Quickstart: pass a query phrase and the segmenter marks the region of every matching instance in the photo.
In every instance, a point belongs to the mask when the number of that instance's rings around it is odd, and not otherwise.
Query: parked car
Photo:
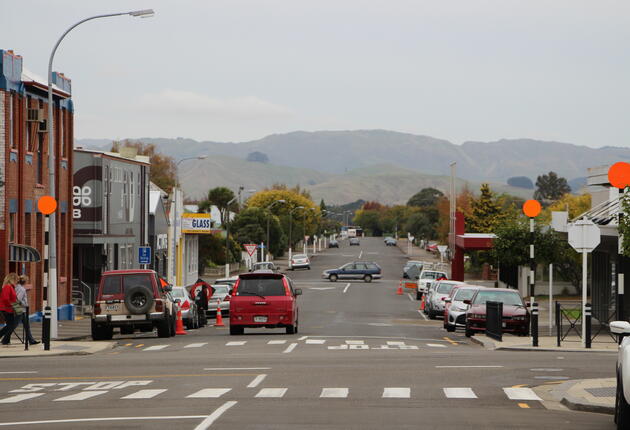
[[[454,332],[457,327],[465,328],[466,312],[469,305],[463,302],[466,300],[470,300],[479,289],[485,287],[475,286],[469,286],[465,284],[462,284],[454,287],[449,296],[445,301],[444,328],[449,332]]]
[[[293,255],[290,261],[290,265],[289,269],[292,270],[299,269],[301,268],[310,270],[310,260],[306,254],[296,254],[294,255]]]
[[[269,270],[273,273],[277,273],[278,269],[273,262],[259,262],[257,263],[253,263],[250,272],[262,270]]]
[[[421,261],[409,260],[403,268],[403,278],[408,279],[418,279],[422,269],[424,263]]]
[[[394,238],[391,236],[386,236],[384,239],[384,243],[387,243],[388,239],[389,240]]]
[[[416,300],[421,300],[423,295],[427,292],[429,287],[433,281],[440,279],[448,279],[446,272],[431,270],[422,270],[418,278],[418,287],[416,295]]]
[[[430,291],[425,303],[425,309],[429,319],[436,319],[438,315],[444,315],[445,304],[445,300],[455,286],[463,284],[464,282],[448,280],[442,280],[432,283]]]
[[[236,283],[238,279],[238,276],[233,276],[231,277],[225,278],[221,278],[214,281],[213,285],[228,285],[232,288]]]
[[[396,246],[397,244],[397,243],[396,239],[393,238],[389,238],[389,239],[385,241],[386,246]]]
[[[231,298],[231,291],[232,287],[228,285],[215,284],[212,286],[214,290],[212,295],[208,301],[208,312],[207,312],[209,316],[216,316],[217,308],[218,306],[221,310],[222,316],[229,315],[230,302]]]
[[[617,382],[615,408],[614,420],[618,430],[630,428],[630,328],[630,323],[626,321],[614,321],[610,323],[610,332],[621,337],[618,352],[616,367],[616,378]]]
[[[113,335],[113,329],[119,327],[121,334],[133,334],[136,328],[146,333],[157,327],[158,337],[165,338],[175,335],[175,323],[176,305],[170,293],[171,289],[169,285],[163,286],[156,272],[152,270],[138,269],[140,270],[116,270],[104,272],[96,292],[96,297],[91,324],[91,332],[93,340],[110,340]]]
[[[171,295],[181,311],[182,319],[186,329],[194,329],[199,328],[199,322],[197,306],[190,297],[185,287],[176,286],[172,288]]]
[[[515,290],[507,289],[485,288],[477,291],[472,299],[463,302],[470,305],[466,312],[465,336],[469,337],[478,332],[484,332],[486,328],[486,303],[489,301],[499,302],[503,303],[503,311],[502,320],[503,332],[512,333],[523,336],[529,335],[529,323],[530,315],[524,302],[519,293]]]
[[[339,279],[361,279],[365,282],[370,282],[374,279],[381,279],[381,268],[376,262],[352,262],[352,263],[348,263],[336,269],[325,270],[322,274],[322,278],[335,282]]]
[[[354,237],[351,237],[349,240],[349,246],[360,246],[360,242],[358,238]]]
[[[328,248],[339,248],[339,244],[337,240],[333,239],[328,244]]]
[[[230,302],[230,335],[244,334],[244,328],[275,328],[284,327],[287,334],[293,334],[298,332],[299,318],[299,311],[297,297],[302,294],[301,289],[294,288],[291,280],[283,274],[246,273],[239,275],[239,279],[234,287]]]

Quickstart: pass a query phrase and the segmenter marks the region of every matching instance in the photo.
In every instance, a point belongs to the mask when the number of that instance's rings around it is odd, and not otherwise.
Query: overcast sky
[[[58,51],[54,68],[72,78],[77,138],[186,137],[202,140],[241,141],[294,130],[387,129],[444,138],[454,142],[524,137],[562,141],[596,147],[608,145],[630,146],[630,19],[630,2],[622,0],[431,0],[110,0],[106,1],[62,0],[0,0],[0,47],[22,54],[26,68],[45,77],[49,53],[56,39],[73,23],[90,15],[153,7],[157,16],[149,19],[118,17],[85,23],[69,34]]]

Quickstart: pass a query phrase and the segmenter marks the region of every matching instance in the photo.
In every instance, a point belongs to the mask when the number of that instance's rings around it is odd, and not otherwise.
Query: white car
[[[290,270],[296,270],[294,269],[304,268],[310,270],[310,261],[307,255],[305,254],[296,254],[294,255],[293,255],[290,261]]]
[[[470,286],[463,284],[464,285],[458,286],[452,297],[446,298],[444,302],[448,310],[448,312],[444,321],[444,328],[449,332],[454,332],[457,327],[465,328],[465,324],[466,312],[468,308],[468,305],[464,303],[464,300],[470,300],[478,290],[485,287],[475,286]]]
[[[446,279],[448,278],[446,273],[441,271],[427,270],[423,270],[420,274],[418,281],[417,294],[416,299],[418,300],[422,299],[422,295],[427,293],[428,289],[432,282],[441,278]]]
[[[445,307],[445,300],[450,294],[454,286],[464,284],[460,281],[445,280],[441,280],[432,283],[425,303],[425,310],[430,320],[431,319],[435,319],[439,315],[443,315]]]
[[[614,321],[610,323],[610,332],[622,337],[618,352],[616,371],[617,385],[614,420],[617,425],[618,430],[626,429],[630,428],[630,323],[626,321]]]
[[[212,315],[212,316],[216,315],[218,306],[221,310],[222,316],[225,316],[229,314],[230,302],[230,294],[231,286],[224,284],[213,284],[212,287],[214,290],[213,295],[209,298],[208,303],[208,314]]]

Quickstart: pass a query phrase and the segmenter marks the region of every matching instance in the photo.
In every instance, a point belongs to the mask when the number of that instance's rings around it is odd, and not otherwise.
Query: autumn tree
[[[150,180],[160,188],[170,194],[173,188],[177,183],[177,167],[173,158],[169,156],[157,152],[154,144],[146,144],[140,141],[123,140],[125,141],[112,141],[111,152],[119,152],[122,147],[135,148],[138,155],[148,156],[150,161]]]

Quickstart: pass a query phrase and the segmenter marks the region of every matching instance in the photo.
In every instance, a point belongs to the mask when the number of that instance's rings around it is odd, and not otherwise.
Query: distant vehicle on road
[[[277,268],[273,262],[259,262],[257,263],[253,263],[250,272],[264,270],[269,270],[273,272],[271,273],[277,273],[278,269]]]
[[[349,228],[348,230],[347,228],[347,237],[349,238],[353,238],[357,237],[357,230],[353,228]]]
[[[388,238],[385,242],[386,246],[396,246],[397,244],[397,243],[396,239],[392,238]]]
[[[351,246],[360,246],[360,242],[358,238],[354,237],[352,237],[351,239],[350,237],[349,244]]]
[[[328,244],[328,248],[339,248],[339,244],[337,240],[333,239]]]
[[[297,254],[293,255],[290,261],[290,265],[289,270],[293,270],[301,268],[310,270],[310,260],[306,254]]]
[[[245,328],[277,328],[284,327],[287,334],[293,334],[298,332],[299,312],[297,297],[302,294],[302,289],[294,289],[291,279],[282,274],[269,273],[247,273],[240,275],[234,289],[234,293],[230,300],[230,335],[236,335],[243,334]]]
[[[374,279],[381,279],[381,268],[376,262],[352,262],[352,263],[348,263],[336,269],[325,270],[322,274],[322,278],[335,282],[339,279],[362,279],[366,282],[370,282]]]
[[[408,279],[418,279],[423,267],[424,263],[421,261],[409,260],[403,268],[403,278]]]
[[[440,280],[432,283],[431,288],[425,303],[425,309],[429,319],[435,319],[439,315],[444,315],[445,300],[449,295],[454,286],[463,284],[464,282],[448,280]]]
[[[465,326],[466,312],[469,306],[463,302],[466,300],[470,300],[478,290],[485,287],[475,286],[470,286],[463,284],[454,287],[450,295],[445,301],[444,328],[449,332],[454,332],[457,327],[464,328]]]
[[[427,270],[422,270],[419,276],[418,281],[418,287],[416,296],[417,300],[422,300],[422,295],[427,293],[429,287],[433,281],[441,279],[448,279],[447,274],[441,271]]]
[[[470,337],[479,332],[485,332],[486,326],[486,303],[489,301],[499,302],[503,303],[503,313],[502,318],[503,328],[503,332],[512,333],[523,336],[529,335],[529,325],[530,315],[528,310],[520,295],[517,291],[509,289],[487,288],[489,289],[481,289],[476,292],[472,299],[463,302],[470,305],[466,312],[465,336]]]
[[[614,321],[610,323],[610,329],[611,333],[622,337],[619,347],[616,368],[616,375],[617,383],[614,421],[617,425],[617,429],[621,430],[630,428],[630,323],[626,321]]]

